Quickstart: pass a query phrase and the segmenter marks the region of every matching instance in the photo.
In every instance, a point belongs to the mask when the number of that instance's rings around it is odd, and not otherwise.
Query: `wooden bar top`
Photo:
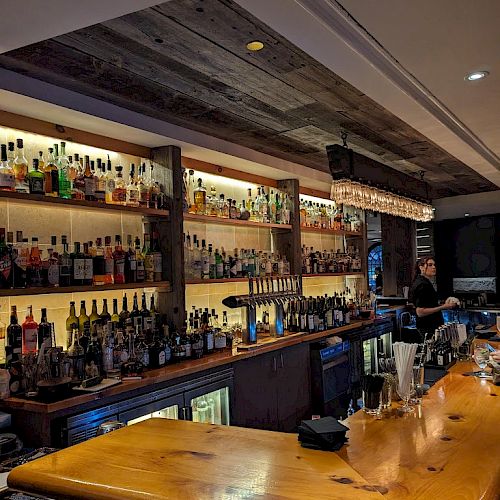
[[[207,355],[197,360],[190,360],[175,364],[170,364],[163,368],[146,371],[141,380],[129,381],[99,392],[82,394],[66,399],[52,403],[44,403],[21,398],[11,397],[1,402],[0,407],[6,411],[13,409],[56,415],[68,414],[72,409],[91,402],[104,400],[108,397],[115,396],[138,389],[162,383],[182,377],[202,372],[214,368],[234,363],[244,359],[291,346],[304,342],[316,341],[329,336],[348,333],[353,330],[372,325],[375,320],[361,320],[341,327],[312,334],[302,333],[290,334],[280,338],[272,338],[261,345],[243,352],[229,351]]]
[[[393,403],[393,409],[379,420],[359,411],[343,422],[351,429],[348,433],[349,442],[337,453],[369,482],[377,484],[384,488],[384,497],[388,499],[423,499],[483,500],[500,498],[500,387],[493,385],[491,381],[463,375],[479,368],[472,362],[458,362],[449,373],[432,387],[415,413],[402,416],[395,410],[399,405]]]
[[[266,431],[161,419],[152,419],[110,433],[60,451],[14,469],[7,478],[9,486],[26,492],[43,494],[55,499],[174,499],[222,499],[253,498],[310,500],[333,499],[354,500],[383,499],[376,484],[369,484],[336,454],[301,448],[296,435]]]

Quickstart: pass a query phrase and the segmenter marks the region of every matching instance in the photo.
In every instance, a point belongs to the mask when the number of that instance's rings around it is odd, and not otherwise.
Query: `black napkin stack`
[[[331,416],[327,416],[316,420],[304,420],[298,428],[298,439],[303,447],[314,449],[329,451],[335,451],[340,449],[347,440],[346,435],[348,428]]]

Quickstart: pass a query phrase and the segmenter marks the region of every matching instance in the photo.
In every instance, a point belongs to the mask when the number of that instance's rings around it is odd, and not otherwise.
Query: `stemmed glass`
[[[474,360],[480,369],[482,371],[474,373],[476,377],[485,378],[489,376],[489,374],[483,370],[486,368],[489,358],[489,352],[487,348],[485,343],[476,343],[474,346],[474,352],[473,356]]]
[[[414,412],[414,409],[409,403],[412,393],[412,386],[411,388],[412,376],[408,377],[405,377],[405,380],[399,380],[397,387],[397,392],[401,399],[404,404],[399,408],[399,412],[408,413]]]

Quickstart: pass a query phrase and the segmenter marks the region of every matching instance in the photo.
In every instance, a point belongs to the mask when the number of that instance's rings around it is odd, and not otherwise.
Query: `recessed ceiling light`
[[[473,81],[482,79],[489,75],[489,72],[487,71],[474,71],[476,72],[472,72],[466,75],[465,79],[469,81]]]
[[[263,43],[260,41],[252,41],[246,44],[247,49],[251,51],[258,51],[264,48],[264,43]]]
[[[464,213],[465,218],[466,217],[469,217],[470,215],[470,213]]]

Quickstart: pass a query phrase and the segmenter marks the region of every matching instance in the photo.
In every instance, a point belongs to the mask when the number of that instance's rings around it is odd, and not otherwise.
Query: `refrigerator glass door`
[[[155,401],[149,404],[137,407],[120,413],[119,420],[127,425],[131,425],[150,418],[161,418],[178,419],[180,410],[184,402],[183,396],[180,395]]]
[[[190,401],[193,422],[208,423],[222,425],[229,425],[230,421],[229,400],[229,387],[224,387],[193,398]]]
[[[374,347],[374,338],[364,340],[362,344],[363,348],[363,366],[364,374],[376,373],[376,355]]]

